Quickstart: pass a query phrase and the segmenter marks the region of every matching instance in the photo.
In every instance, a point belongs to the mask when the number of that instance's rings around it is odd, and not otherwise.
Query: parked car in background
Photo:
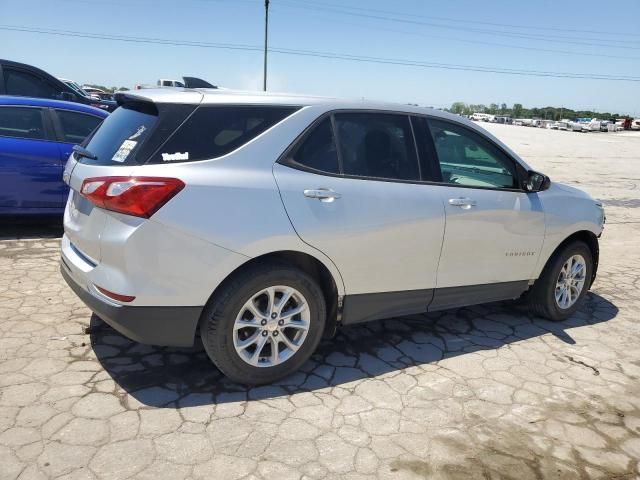
[[[49,214],[61,214],[69,191],[63,180],[63,169],[74,145],[81,143],[108,115],[106,111],[77,103],[26,97],[0,96],[0,215]]]
[[[73,81],[68,79],[60,78],[58,79],[70,87],[75,91],[82,95],[87,96],[88,96],[97,100],[101,100],[99,96],[90,94],[90,93],[83,89],[80,85]]]
[[[177,80],[167,79],[159,79],[157,82],[157,86],[160,87],[185,87],[185,84],[182,82]]]
[[[636,118],[638,119],[634,119],[631,124],[631,129],[634,130],[640,130],[640,119]]]
[[[603,206],[578,189],[557,183],[532,169],[507,146],[474,123],[459,116],[421,107],[290,95],[185,90],[172,92],[157,88],[116,95],[122,104],[101,126],[86,145],[70,158],[65,171],[71,188],[64,219],[64,235],[61,242],[61,272],[72,290],[102,319],[128,337],[147,344],[192,346],[199,330],[206,353],[231,380],[248,384],[269,383],[294,372],[312,355],[324,333],[333,334],[338,324],[349,324],[526,296],[532,311],[551,320],[563,320],[575,313],[594,279],[598,263],[598,239],[604,224]]]
[[[159,87],[178,88],[183,88],[200,89],[204,88],[209,89],[224,89],[215,85],[214,85],[207,81],[197,77],[183,76],[182,81],[169,79],[159,79],[155,86],[147,84],[134,84],[134,90],[149,89],[154,89]]]
[[[511,124],[513,123],[513,119],[511,117],[507,116],[496,116],[495,118],[495,122],[499,124]]]
[[[115,102],[98,99],[85,95],[46,72],[31,65],[0,59],[0,95],[10,95],[61,100],[75,102],[88,105],[108,111],[112,111],[118,106]]]
[[[590,131],[589,127],[586,124],[578,122],[572,121],[568,123],[568,129],[569,131],[578,132],[586,132]]]
[[[481,113],[475,112],[470,117],[471,120],[475,121],[479,121],[492,122],[495,120],[495,116],[490,114]]]
[[[82,89],[91,95],[103,100],[114,101],[113,93],[94,87],[87,85],[83,85]]]

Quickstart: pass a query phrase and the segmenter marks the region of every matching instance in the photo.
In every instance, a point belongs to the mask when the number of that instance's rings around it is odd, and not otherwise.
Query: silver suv
[[[534,171],[504,144],[468,120],[442,112],[415,107],[308,97],[221,91],[161,89],[118,95],[119,107],[69,159],[64,175],[72,190],[65,211],[61,270],[68,284],[99,317],[132,340],[158,345],[191,346],[198,332],[212,361],[232,380],[249,384],[269,383],[296,370],[310,357],[324,333],[331,334],[340,325],[526,296],[534,312],[555,321],[573,314],[595,278],[604,213],[601,205],[579,190],[551,182],[547,176]]]

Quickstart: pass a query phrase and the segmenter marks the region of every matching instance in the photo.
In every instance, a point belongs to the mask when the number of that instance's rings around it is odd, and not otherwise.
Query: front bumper
[[[176,307],[163,306],[159,307],[147,306],[131,306],[119,305],[103,300],[84,288],[74,279],[72,271],[63,259],[60,268],[63,277],[69,286],[80,299],[100,318],[120,333],[133,340],[141,343],[154,345],[188,347],[193,345],[197,326],[203,307],[194,306]]]

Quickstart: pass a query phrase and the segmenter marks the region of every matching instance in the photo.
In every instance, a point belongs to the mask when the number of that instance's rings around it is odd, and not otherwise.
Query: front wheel
[[[554,254],[545,267],[540,277],[535,283],[528,297],[528,303],[532,310],[539,315],[554,321],[564,320],[577,311],[590,286],[593,269],[593,256],[590,249],[584,242],[576,241],[569,244]]]
[[[311,356],[321,339],[325,324],[326,308],[322,291],[315,281],[304,272],[288,265],[276,264],[266,264],[245,270],[231,279],[216,293],[203,312],[200,328],[203,344],[208,355],[218,368],[230,379],[239,383],[253,385],[269,383],[295,372]]]

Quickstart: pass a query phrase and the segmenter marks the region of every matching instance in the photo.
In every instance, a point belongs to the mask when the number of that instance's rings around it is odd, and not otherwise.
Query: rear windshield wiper
[[[73,151],[76,157],[79,158],[84,157],[92,160],[96,160],[98,157],[90,151],[79,145],[75,145],[73,148]]]

